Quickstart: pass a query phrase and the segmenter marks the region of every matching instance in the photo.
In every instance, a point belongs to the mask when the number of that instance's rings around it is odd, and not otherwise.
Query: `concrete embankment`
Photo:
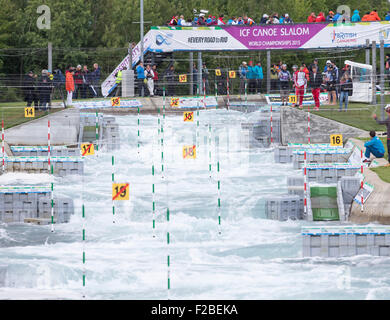
[[[70,108],[59,112],[13,127],[5,131],[5,141],[10,145],[23,145],[28,146],[43,145],[47,145],[48,141],[48,120],[50,120],[50,139],[52,145],[77,145],[78,141],[80,119],[79,110],[74,108]]]
[[[330,143],[330,134],[342,134],[345,142],[348,138],[359,137],[368,137],[368,133],[360,129],[343,124],[339,122],[310,113],[310,143]],[[308,143],[308,116],[307,112],[289,107],[282,107],[281,115],[282,127],[282,144],[285,145],[289,143]]]

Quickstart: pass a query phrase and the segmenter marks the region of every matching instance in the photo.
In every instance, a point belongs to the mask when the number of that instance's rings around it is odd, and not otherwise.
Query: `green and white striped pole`
[[[86,222],[85,215],[84,194],[84,174],[82,174],[82,190],[81,194],[82,202],[82,252],[82,264],[83,262],[82,271],[82,281],[83,285],[82,292],[82,297],[86,299],[86,270],[85,266],[86,262],[86,249],[85,251],[86,243]]]
[[[114,168],[115,162],[114,155],[112,155],[112,184],[114,184],[115,179]],[[112,209],[113,219],[113,223],[115,223],[115,203],[112,197]]]
[[[218,188],[218,205],[217,209],[218,213],[218,229],[220,235],[221,233],[221,191],[220,186],[221,188],[220,175],[220,163],[218,160],[217,165],[217,170]]]
[[[170,251],[169,247],[170,243],[169,222],[170,221],[169,212],[169,206],[167,209],[167,281],[168,297],[168,301],[170,297],[171,281],[170,268],[171,264],[170,263]]]

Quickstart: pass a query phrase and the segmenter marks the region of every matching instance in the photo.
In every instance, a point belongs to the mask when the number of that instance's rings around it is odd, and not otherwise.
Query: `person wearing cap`
[[[39,110],[44,110],[48,109],[50,102],[50,97],[52,89],[52,84],[49,78],[49,75],[48,70],[44,69],[43,68],[42,73],[42,74],[38,82],[39,102],[40,100],[39,106]]]
[[[288,13],[287,12],[284,16],[284,18],[283,23],[286,24],[292,24],[293,22],[293,21],[290,17]]]
[[[74,75],[74,79],[75,89],[73,93],[73,99],[78,99],[79,97],[79,92],[81,98],[81,92],[83,83],[83,79],[82,74],[81,65],[77,65]]]
[[[329,11],[329,13],[327,17],[326,18],[326,22],[332,22],[333,21],[334,13],[333,11]]]
[[[260,24],[266,24],[268,20],[269,16],[267,14],[263,14],[263,15],[260,21]]]
[[[290,91],[289,84],[292,79],[290,73],[287,69],[287,65],[283,64],[278,76],[279,77],[280,85],[280,93],[282,106],[286,105],[287,107],[288,103],[288,99]]]
[[[244,94],[245,92],[245,84],[247,81],[247,77],[248,69],[247,64],[244,60],[239,68],[240,87],[240,95]]]
[[[27,103],[27,107],[30,107],[33,101],[34,101],[35,108],[36,107],[38,107],[38,99],[34,99],[36,94],[35,89],[36,91],[35,85],[35,81],[34,74],[31,70],[29,73],[24,76],[23,83],[23,87],[22,91],[24,95],[24,99]]]
[[[390,105],[389,103],[385,108],[385,110],[387,114],[387,118],[384,120],[379,120],[376,114],[373,115],[374,120],[379,124],[381,125],[385,125],[387,128],[387,147],[389,158],[388,157],[389,163],[389,164],[386,165],[386,167],[390,167]]]

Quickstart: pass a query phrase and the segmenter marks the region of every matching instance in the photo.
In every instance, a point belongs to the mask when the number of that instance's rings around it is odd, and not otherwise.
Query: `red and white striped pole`
[[[203,104],[204,102],[204,107],[206,110],[206,92],[205,79],[203,79],[203,85],[204,97]]]
[[[308,108],[308,144],[312,143],[310,141],[310,133],[311,135],[310,128],[310,105]]]
[[[270,110],[270,139],[272,145],[273,142],[273,116],[272,112],[273,112],[272,104],[271,103]]]
[[[307,213],[307,155],[305,150],[304,152],[304,210],[305,216]]]
[[[230,107],[230,93],[229,82],[229,78],[227,75],[227,107],[228,111]]]
[[[363,149],[361,149],[361,176],[362,174],[361,181],[361,188],[362,192],[361,197],[361,210],[363,213],[364,209],[364,200],[363,191],[364,183],[363,179],[364,181],[363,170]]]
[[[48,172],[50,175],[51,161],[50,156],[51,152],[50,147],[50,120],[48,120]]]
[[[4,131],[4,120],[2,120],[2,170],[4,174],[5,170],[5,156],[4,139],[5,136]]]

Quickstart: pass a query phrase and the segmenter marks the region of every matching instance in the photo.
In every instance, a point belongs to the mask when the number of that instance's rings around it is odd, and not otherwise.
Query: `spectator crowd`
[[[239,16],[235,16],[227,19],[223,14],[218,16],[208,15],[208,10],[201,10],[200,13],[194,12],[195,14],[193,18],[186,19],[183,15],[177,15],[172,17],[168,22],[168,26],[181,26],[185,27],[192,26],[235,25],[280,24],[289,24],[294,23],[288,13],[280,15],[276,12],[270,15],[264,13],[257,23],[253,18],[252,18],[247,15]],[[367,11],[361,18],[359,10],[354,10],[351,18],[345,11],[343,14],[333,11],[329,11],[327,15],[323,12],[316,13],[312,12],[308,17],[306,22],[309,23],[334,22],[340,22],[345,23],[346,21],[357,22],[382,21],[376,9],[371,10],[373,11]],[[383,19],[390,22],[390,10]]]
[[[80,64],[76,68],[69,66],[66,70],[64,75],[60,69],[57,69],[52,72],[46,69],[42,70],[40,77],[31,71],[24,76],[22,87],[23,95],[28,107],[29,107],[33,104],[37,110],[45,110],[49,107],[53,94],[58,93],[64,102],[64,88],[67,92],[67,101],[66,105],[72,105],[72,99],[84,99],[92,97],[95,98],[100,95],[99,88],[101,73],[100,68],[96,62],[93,67],[93,71],[90,71],[85,64],[82,68]]]

